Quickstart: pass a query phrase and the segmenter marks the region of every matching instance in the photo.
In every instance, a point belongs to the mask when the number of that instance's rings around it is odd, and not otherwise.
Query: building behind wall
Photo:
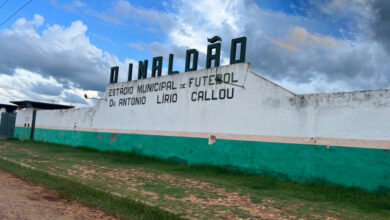
[[[17,114],[21,115],[20,116],[16,118],[16,122],[15,123],[17,127],[23,127],[24,129],[22,133],[20,133],[17,131],[14,132],[14,136],[19,139],[25,140],[29,139],[33,139],[34,135],[36,118],[36,114],[37,110],[49,110],[68,109],[73,108],[73,106],[57,104],[25,100],[23,101],[12,101],[11,103],[15,104],[18,108]]]
[[[1,114],[4,113],[15,113],[15,112],[17,108],[17,106],[16,105],[6,104],[1,104],[0,102],[0,116],[1,118]]]

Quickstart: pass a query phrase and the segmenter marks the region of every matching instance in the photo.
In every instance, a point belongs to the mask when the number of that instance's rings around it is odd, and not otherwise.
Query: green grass
[[[187,195],[193,195],[201,199],[214,199],[223,198],[225,194],[217,193],[214,188],[223,189],[227,192],[237,192],[241,195],[250,197],[252,202],[263,206],[266,201],[272,201],[264,205],[280,209],[283,216],[292,215],[311,219],[322,218],[328,216],[343,219],[390,219],[390,193],[370,193],[357,189],[348,189],[340,186],[328,185],[299,184],[287,181],[230,171],[226,169],[207,166],[192,166],[182,165],[167,161],[123,152],[101,152],[87,148],[76,148],[52,144],[33,142],[24,142],[13,140],[0,140],[0,144],[7,142],[14,145],[0,150],[0,156],[39,168],[48,172],[54,168],[56,172],[71,179],[55,177],[41,171],[34,171],[0,160],[0,167],[21,176],[50,187],[71,198],[93,205],[99,204],[108,213],[133,218],[160,219],[177,217],[166,212],[134,201],[138,200],[145,201],[155,206],[174,211],[181,216],[200,218],[218,218],[217,211],[226,210],[240,217],[248,217],[248,213],[236,207],[219,206],[207,207],[182,201]],[[106,175],[108,171],[115,170],[132,170],[142,172],[139,176],[132,176],[129,180],[113,176]],[[69,175],[68,170],[77,170],[74,165],[81,165],[93,169],[98,172],[89,176],[79,170],[77,174]],[[199,188],[187,186],[183,180],[187,179],[210,184],[213,188]],[[153,196],[140,194],[140,189],[160,195],[158,199],[152,199]],[[158,179],[165,174],[175,177],[174,181]],[[125,196],[122,198],[117,198],[106,191],[118,193]],[[128,190],[131,183],[138,184],[135,191]],[[177,200],[166,200],[163,196],[170,196]],[[185,213],[189,209],[193,209],[195,213]],[[147,179],[143,174],[152,175]],[[38,154],[34,156],[31,152]]]
[[[35,183],[41,184],[57,191],[63,196],[70,199],[76,200],[93,207],[102,207],[106,213],[118,217],[122,217],[130,219],[180,219],[179,217],[171,213],[162,210],[155,207],[151,207],[127,198],[118,197],[95,189],[84,184],[74,181],[56,176],[50,175],[44,172],[30,169],[8,161],[0,159],[0,167],[6,171],[10,172],[19,177],[27,179]]]

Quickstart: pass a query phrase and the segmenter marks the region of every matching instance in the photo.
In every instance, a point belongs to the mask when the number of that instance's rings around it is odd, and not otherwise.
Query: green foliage
[[[371,193],[356,189],[330,185],[301,184],[277,179],[231,171],[227,168],[221,168],[209,166],[190,166],[150,157],[140,156],[132,153],[118,152],[101,152],[89,148],[64,146],[52,144],[33,142],[22,142],[14,140],[0,140],[0,145],[4,142],[12,143],[16,146],[30,149],[40,155],[39,159],[43,161],[55,158],[66,158],[80,164],[89,161],[108,169],[134,169],[156,174],[170,174],[182,179],[189,179],[208,182],[229,192],[238,192],[251,198],[252,202],[260,203],[267,199],[275,201],[274,205],[282,207],[298,204],[295,210],[289,210],[285,213],[308,218],[317,218],[323,214],[344,219],[390,219],[390,194],[381,192]],[[139,219],[174,219],[178,216],[133,201],[130,197],[119,198],[110,194],[97,190],[92,186],[87,186],[78,182],[52,176],[43,172],[30,170],[8,162],[0,160],[0,167],[23,177],[42,184],[59,191],[62,194],[72,199],[77,199],[87,204],[102,206],[107,213]],[[154,183],[146,182],[142,189],[150,190],[161,195],[167,195],[177,198],[182,198],[193,192],[179,188],[173,188],[163,182]],[[21,153],[6,151],[0,151],[1,156],[15,159],[27,157]],[[174,210],[178,203],[170,203],[169,207]],[[205,192],[201,192],[205,197],[210,196]],[[166,200],[160,204],[168,204]],[[109,183],[99,182],[103,185]]]

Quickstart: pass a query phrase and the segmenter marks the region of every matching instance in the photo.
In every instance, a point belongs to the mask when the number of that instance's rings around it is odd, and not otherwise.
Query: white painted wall
[[[18,110],[16,111],[17,115],[15,123],[16,128],[17,127],[25,127],[25,123],[27,128],[28,123],[29,124],[31,128],[32,122],[33,109],[31,108],[27,108],[25,109]],[[43,118],[42,115],[41,117]],[[53,118],[52,120],[54,120]]]
[[[269,136],[334,138],[376,140],[390,140],[390,90],[327,94],[296,95],[250,71],[249,63],[243,63],[215,68],[129,82],[125,82],[107,85],[106,93],[101,97],[108,100],[100,100],[93,109],[49,110],[39,110],[37,114],[36,127],[49,128],[106,131],[113,131],[118,130],[124,132],[144,131],[202,133],[210,133],[244,135],[260,135]],[[189,88],[190,78],[208,76],[233,72],[238,85],[244,85],[245,89],[227,84],[201,86]],[[209,92],[213,90],[218,91],[222,89],[234,89],[234,99],[229,99],[198,102],[191,101],[192,93],[204,90]],[[169,91],[162,91],[143,94],[137,94],[136,89],[139,84],[158,83],[163,81],[173,81],[178,88],[181,84],[185,84],[186,88]],[[146,105],[121,106],[109,107],[110,99],[118,103],[120,98],[138,97],[145,95]],[[176,93],[178,98],[177,103],[163,104],[156,104],[158,95]],[[133,86],[134,94],[129,95],[109,96],[109,90],[119,88]],[[25,123],[28,115],[33,112],[23,111],[18,111],[17,122],[19,126]]]

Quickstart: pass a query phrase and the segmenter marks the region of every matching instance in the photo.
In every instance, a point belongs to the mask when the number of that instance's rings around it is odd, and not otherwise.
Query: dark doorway
[[[12,137],[14,136],[15,122],[16,118],[16,114],[14,113],[3,112],[1,115],[0,128],[0,137]]]

